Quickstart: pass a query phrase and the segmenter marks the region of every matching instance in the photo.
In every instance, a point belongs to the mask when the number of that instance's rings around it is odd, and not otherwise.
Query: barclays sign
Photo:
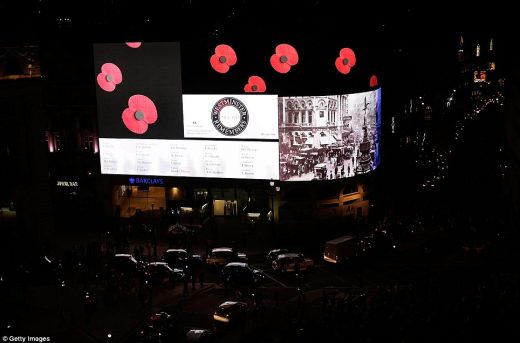
[[[159,178],[139,177],[129,177],[128,181],[130,185],[144,185],[153,186],[155,185],[160,186],[164,185],[164,180],[163,178]]]

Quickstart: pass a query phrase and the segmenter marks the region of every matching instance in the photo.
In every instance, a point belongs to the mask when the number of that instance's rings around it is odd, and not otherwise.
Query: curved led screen
[[[179,43],[143,43],[138,45],[115,43],[94,45],[94,77],[97,95],[101,173],[106,174],[241,179],[296,181],[338,179],[366,173],[378,165],[378,155],[381,93],[380,89],[362,93],[322,96],[279,97],[275,94],[183,94],[181,82],[180,47]]]
[[[379,152],[381,101],[381,88],[368,92],[349,94],[321,96],[307,96],[279,97],[279,141],[280,163],[280,181],[288,181],[330,180],[350,177],[366,173],[375,169],[379,163]]]

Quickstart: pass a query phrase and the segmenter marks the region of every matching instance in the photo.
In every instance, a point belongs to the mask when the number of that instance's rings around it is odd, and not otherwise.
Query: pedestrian
[[[202,290],[204,283],[204,272],[205,271],[201,270],[199,272],[199,281],[200,287]]]
[[[139,303],[142,310],[145,307],[147,298],[146,293],[144,286],[144,285],[141,284],[138,290],[138,295]]]
[[[133,250],[134,256],[137,260],[141,260],[139,253],[139,250],[136,244],[134,247],[134,252]]]
[[[184,281],[183,296],[185,296],[189,295],[189,292],[188,285],[189,279],[188,281],[189,275],[187,274],[185,274]]]
[[[139,246],[139,255],[142,261],[144,258],[144,251],[145,249],[143,245],[141,243]]]

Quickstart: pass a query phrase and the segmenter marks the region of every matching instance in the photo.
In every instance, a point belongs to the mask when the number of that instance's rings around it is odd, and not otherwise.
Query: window
[[[321,119],[322,118],[324,117],[324,111],[320,111],[319,114]]]
[[[311,125],[313,121],[312,118],[313,120],[312,115],[312,111],[308,111],[308,123],[311,123]]]
[[[63,143],[61,135],[62,134],[56,133],[54,135],[54,143],[55,151],[61,151],[63,148]]]
[[[84,136],[84,142],[83,146],[85,150],[92,151],[93,151],[94,147],[94,137],[91,135],[88,135]]]
[[[46,133],[44,134],[45,144],[45,149],[49,151],[51,151],[51,148],[49,144],[49,137],[48,133]]]

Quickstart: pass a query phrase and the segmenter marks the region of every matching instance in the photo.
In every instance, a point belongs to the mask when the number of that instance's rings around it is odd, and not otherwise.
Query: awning
[[[336,141],[332,136],[326,135],[321,137],[320,138],[320,145],[329,145],[334,143],[335,145]]]

